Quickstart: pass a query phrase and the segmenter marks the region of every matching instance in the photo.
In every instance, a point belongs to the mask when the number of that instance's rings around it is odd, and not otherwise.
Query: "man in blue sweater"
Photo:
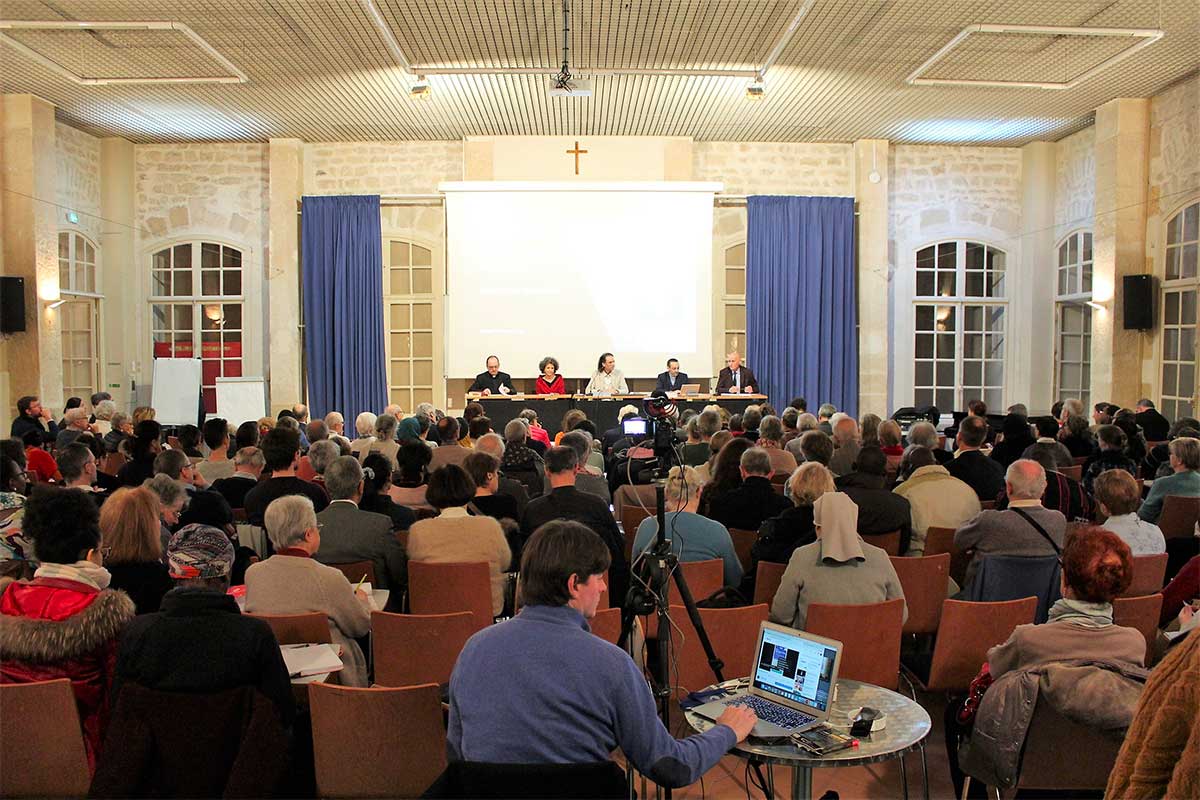
[[[747,737],[757,718],[745,707],[729,706],[710,731],[677,741],[660,721],[647,681],[627,653],[590,632],[587,620],[594,617],[611,557],[599,535],[581,523],[558,520],[541,525],[525,545],[521,565],[521,594],[526,604],[516,618],[480,631],[468,641],[457,661],[450,681],[450,709],[447,735],[448,759],[454,761],[524,764],[590,764],[608,760],[618,746],[631,764],[660,785],[678,787],[696,782],[733,746]]]

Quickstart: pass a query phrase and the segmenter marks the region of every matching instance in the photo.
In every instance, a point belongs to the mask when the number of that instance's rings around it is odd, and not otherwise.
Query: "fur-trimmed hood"
[[[88,655],[117,637],[122,629],[135,615],[135,605],[126,593],[115,590],[105,590],[95,594],[94,599],[76,613],[61,619],[46,618],[54,613],[59,594],[78,595],[82,593],[66,588],[25,583],[5,578],[0,580],[0,596],[4,613],[0,613],[0,654],[4,659],[46,664]],[[20,597],[10,596],[14,592],[20,592]]]

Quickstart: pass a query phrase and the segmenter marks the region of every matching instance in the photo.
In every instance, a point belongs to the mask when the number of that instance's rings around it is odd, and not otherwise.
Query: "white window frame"
[[[92,324],[90,366],[92,388],[90,394],[101,390],[103,386],[102,363],[102,338],[103,329],[101,321],[102,303],[104,296],[98,289],[102,286],[101,265],[101,248],[93,239],[78,228],[66,227],[58,230],[60,249],[63,236],[67,236],[67,267],[68,285],[63,285],[61,279],[62,272],[60,263],[60,281],[59,290],[60,298],[70,303],[88,302]],[[75,288],[79,238],[91,247],[94,254],[92,269],[93,286],[90,290],[86,288]],[[61,364],[64,386],[67,381],[66,359],[62,358]]]
[[[404,411],[411,413],[417,404],[427,401],[417,399],[418,392],[429,392],[428,402],[440,403],[439,381],[444,382],[444,376],[439,374],[439,348],[437,291],[438,271],[438,248],[432,243],[405,233],[384,234],[382,238],[384,256],[383,261],[382,287],[384,291],[383,302],[384,341],[388,403],[394,402],[393,391],[407,392],[414,402],[399,403]],[[415,267],[430,270],[430,293],[401,292],[393,293],[389,271],[393,268],[409,270],[410,290],[413,286],[412,271]],[[420,357],[410,354],[392,354],[392,337],[394,333],[429,334],[431,343],[430,356]],[[391,315],[393,306],[408,306],[410,315],[408,328],[392,328]],[[390,259],[392,243],[408,246],[410,257],[408,266],[392,265]],[[431,321],[429,328],[417,327],[412,317],[412,308],[418,305],[430,306]],[[409,366],[409,383],[405,384],[393,381],[393,360],[407,362]],[[418,247],[430,252],[430,265],[412,265],[412,247]],[[418,383],[415,379],[416,363],[429,362],[430,381]]]
[[[1062,384],[1063,352],[1063,314],[1065,306],[1080,307],[1085,318],[1085,331],[1081,336],[1086,338],[1088,346],[1086,354],[1081,354],[1082,360],[1077,364],[1088,366],[1088,386],[1082,386],[1070,396],[1077,395],[1087,408],[1091,402],[1090,388],[1092,356],[1091,350],[1092,334],[1092,294],[1094,283],[1094,263],[1093,232],[1089,229],[1076,229],[1065,236],[1056,244],[1055,251],[1054,371],[1053,384],[1056,396],[1063,397],[1068,396]],[[1065,292],[1060,291],[1063,270],[1075,269],[1075,279]],[[1072,261],[1070,257],[1070,246],[1075,243],[1076,258]],[[1067,249],[1067,260],[1063,261],[1062,252]],[[1089,280],[1084,280],[1085,270]]]
[[[1191,396],[1192,416],[1200,412],[1200,344],[1196,340],[1200,335],[1200,263],[1198,263],[1196,277],[1167,279],[1167,268],[1173,252],[1182,251],[1197,240],[1185,239],[1173,244],[1169,243],[1168,233],[1171,222],[1194,206],[1200,206],[1200,196],[1193,196],[1173,209],[1170,213],[1164,215],[1161,229],[1163,261],[1161,274],[1163,279],[1160,286],[1158,325],[1159,341],[1156,348],[1156,374],[1159,408],[1167,406],[1164,377],[1166,336],[1166,311],[1167,295],[1172,292],[1195,291],[1197,296],[1197,316],[1195,332],[1193,336],[1193,349],[1191,362],[1193,366],[1193,392]],[[1187,399],[1176,386],[1176,394],[1170,396],[1173,401]],[[1200,242],[1197,246],[1198,258],[1200,262]]]
[[[998,388],[1000,393],[999,407],[1003,407],[1007,400],[1008,383],[1007,354],[998,359],[965,359],[964,340],[967,308],[978,307],[1003,309],[1003,327],[1000,332],[1004,341],[1004,352],[1009,354],[1011,346],[1007,332],[1010,315],[1008,290],[1010,278],[1015,266],[1011,250],[994,245],[984,237],[964,236],[960,237],[944,237],[919,244],[911,250],[913,280],[912,315],[913,322],[911,359],[913,403],[917,403],[917,362],[931,360],[917,357],[916,322],[918,308],[924,306],[949,306],[955,308],[954,409],[944,409],[937,405],[940,413],[947,414],[954,410],[964,409],[968,401],[980,394],[979,399],[986,399],[988,389]],[[977,272],[966,268],[966,253],[968,244],[977,245],[1003,254],[1005,263],[1003,291],[1000,296],[979,296],[966,294],[968,272]],[[951,243],[955,245],[955,278],[954,293],[946,295],[923,295],[918,293],[919,275],[916,265],[917,254],[933,246],[935,253],[935,266],[939,246]],[[964,387],[965,365],[966,360],[980,361],[982,392],[976,386]],[[1001,383],[997,388],[986,380],[986,364],[988,360],[999,360],[1002,366]],[[933,389],[933,401],[936,406],[939,386],[936,373],[937,363],[935,346]],[[934,292],[940,290],[936,271]],[[984,291],[987,291],[987,270],[984,274]]]

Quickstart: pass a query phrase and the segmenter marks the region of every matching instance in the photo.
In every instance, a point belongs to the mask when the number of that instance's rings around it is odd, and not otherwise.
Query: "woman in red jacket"
[[[125,593],[108,589],[110,574],[104,569],[97,508],[87,493],[72,489],[38,487],[26,503],[23,525],[25,535],[32,539],[40,565],[31,582],[0,579],[0,683],[24,683],[62,678],[71,680],[79,712],[90,769],[94,770],[109,711],[108,695],[115,665],[118,635],[135,614],[134,604]]]
[[[541,373],[535,382],[535,387],[536,394],[565,394],[565,382],[563,377],[558,374],[559,366],[557,359],[548,355],[539,362],[539,372]]]

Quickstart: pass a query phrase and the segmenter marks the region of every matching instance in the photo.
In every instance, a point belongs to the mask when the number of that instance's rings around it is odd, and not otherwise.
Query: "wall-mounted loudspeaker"
[[[26,330],[24,277],[0,276],[0,333],[22,332]]]
[[[1139,330],[1143,331],[1153,329],[1155,300],[1154,279],[1152,275],[1123,275],[1123,329],[1128,330]]]

